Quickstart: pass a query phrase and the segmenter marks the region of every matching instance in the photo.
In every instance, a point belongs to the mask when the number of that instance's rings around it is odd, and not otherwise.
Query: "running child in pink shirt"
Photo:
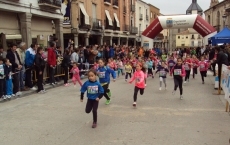
[[[136,71],[135,71],[133,76],[129,82],[130,83],[132,83],[135,79],[135,84],[134,95],[133,97],[134,101],[133,106],[136,107],[137,95],[140,90],[140,94],[142,95],[144,94],[145,84],[145,73],[144,73],[145,71],[143,65],[140,63],[139,62],[136,66]]]
[[[72,80],[75,88],[76,86],[76,85],[77,80],[80,85],[81,87],[82,85],[82,83],[80,79],[79,70],[77,66],[77,63],[73,63],[73,66],[71,70],[71,73],[73,73]]]

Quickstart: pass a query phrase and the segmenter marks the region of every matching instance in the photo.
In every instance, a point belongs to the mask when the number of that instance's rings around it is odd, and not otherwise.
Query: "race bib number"
[[[185,64],[185,70],[189,70],[190,69],[188,64]]]
[[[160,76],[165,76],[166,74],[166,72],[165,71],[161,71],[159,72]]]
[[[203,65],[202,63],[200,66],[201,69],[204,69],[205,67],[204,63]]]
[[[98,72],[98,77],[101,78],[105,78],[105,72]]]
[[[169,66],[173,66],[175,64],[173,63],[169,63]]]
[[[137,84],[138,83],[140,82],[140,78],[138,76],[136,79]]]
[[[181,69],[174,69],[174,75],[181,75]]]
[[[97,94],[98,92],[98,86],[88,86],[87,90],[88,94]]]

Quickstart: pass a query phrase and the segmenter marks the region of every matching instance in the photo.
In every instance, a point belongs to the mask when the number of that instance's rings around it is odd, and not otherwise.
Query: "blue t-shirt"
[[[113,79],[116,79],[116,72],[108,67],[106,66],[102,67],[100,67],[97,69],[97,73],[99,78],[99,82],[102,83],[110,83],[110,74],[112,74]]]
[[[92,82],[88,80],[88,81],[85,82],[81,88],[81,93],[85,93],[87,90],[87,95],[88,99],[94,100],[99,97],[99,95],[104,93],[104,89],[103,88],[98,81]]]

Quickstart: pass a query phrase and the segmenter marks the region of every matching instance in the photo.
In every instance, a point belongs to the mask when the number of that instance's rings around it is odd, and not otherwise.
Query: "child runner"
[[[128,75],[131,79],[132,69],[132,65],[131,67],[130,62],[127,62],[125,66],[125,70],[126,74],[125,77],[125,81],[127,81],[128,77]]]
[[[201,56],[201,61],[199,62],[200,72],[202,80],[202,84],[204,84],[204,77],[208,76],[207,75],[208,65],[207,61],[206,63],[205,60],[203,56]]]
[[[107,99],[105,104],[108,105],[110,104],[111,98],[111,93],[109,89],[107,88],[109,88],[110,78],[110,74],[112,74],[113,80],[115,83],[116,75],[115,71],[106,66],[105,65],[103,60],[101,59],[98,60],[99,66],[99,67],[97,71],[98,77],[99,77],[99,81],[101,84],[104,90],[104,95],[106,99]]]
[[[187,80],[189,82],[190,75],[191,71],[192,62],[190,58],[190,54],[189,56],[188,54],[184,62],[184,66],[186,73],[185,79],[184,83],[187,83]]]
[[[121,73],[123,76],[123,66],[124,68],[123,63],[119,57],[117,64],[118,72],[118,77],[119,77]]]
[[[9,99],[13,96],[13,92],[12,85],[13,87],[12,80],[12,66],[9,60],[10,59],[5,59],[5,64],[4,71],[6,78],[6,92],[5,90],[6,94],[4,100],[8,98]]]
[[[146,62],[146,63],[148,70],[148,76],[152,76],[153,79],[154,77],[153,72],[152,67],[153,69],[153,63],[149,57],[147,61]]]
[[[159,72],[160,83],[160,87],[159,90],[161,90],[162,86],[162,80],[165,85],[165,91],[167,89],[166,80],[167,72],[169,72],[169,71],[165,63],[166,62],[162,62],[162,63],[161,67],[160,65],[157,71],[156,72],[156,73]]]
[[[92,110],[93,116],[93,121],[92,128],[96,128],[97,124],[97,111],[99,103],[99,101],[103,96],[104,90],[100,84],[96,79],[96,71],[92,70],[91,69],[88,73],[88,81],[85,82],[81,88],[81,102],[83,102],[84,94],[86,90],[87,92],[87,96],[88,98],[85,110],[86,113],[90,113]]]
[[[176,63],[175,63],[173,55],[172,57],[171,55],[168,61],[168,65],[170,70],[171,72],[171,70]]]
[[[174,91],[171,93],[174,95],[179,85],[180,93],[180,98],[182,101],[183,97],[183,90],[182,86],[183,88],[182,84],[183,82],[183,78],[185,75],[185,70],[182,64],[182,59],[180,58],[177,59],[177,64],[173,67],[170,73],[171,77],[173,73],[174,81]]]
[[[5,80],[5,76],[4,69],[3,58],[4,57],[0,56],[0,97],[4,99],[5,98],[4,94],[5,90],[4,92]]]
[[[134,96],[133,97],[134,101],[133,106],[136,107],[137,97],[138,92],[140,91],[141,96],[142,95],[144,94],[145,84],[145,75],[144,71],[145,71],[142,64],[140,63],[139,62],[136,66],[136,70],[133,76],[129,82],[130,83],[131,83],[135,80]]]
[[[76,86],[76,81],[77,83],[77,80],[81,87],[82,85],[82,84],[79,73],[79,68],[78,70],[77,63],[75,62],[72,64],[73,66],[71,70],[71,73],[73,73],[72,80],[75,88]]]
[[[199,61],[198,60],[196,56],[194,54],[192,57],[192,62],[193,74],[193,78],[195,78],[195,74],[197,74],[197,69]]]

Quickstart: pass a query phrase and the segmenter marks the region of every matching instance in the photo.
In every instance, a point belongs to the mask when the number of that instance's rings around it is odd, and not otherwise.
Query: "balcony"
[[[139,20],[143,20],[143,14],[140,14],[139,16]]]
[[[150,16],[146,15],[146,21],[149,21],[149,17]]]
[[[123,6],[123,13],[126,13],[126,6]]]
[[[62,4],[61,0],[38,0],[38,4],[39,6],[44,7],[56,9],[61,9],[61,4]]]
[[[129,25],[123,25],[123,32],[129,32],[130,28]]]
[[[111,0],[104,0],[104,4],[110,6],[111,4]]]
[[[92,30],[98,30],[102,29],[102,20],[93,18],[92,21]]]
[[[104,22],[104,26],[105,30],[109,30],[113,31],[114,27],[110,25],[109,24],[108,20],[105,20]]]
[[[90,30],[91,26],[90,24],[91,24],[90,22],[93,20],[89,19],[89,23],[89,24],[86,24],[85,19],[84,15],[83,17],[82,15],[79,20],[80,20],[79,23],[79,28],[82,29],[86,30]]]
[[[135,5],[131,5],[130,10],[132,11],[130,12],[135,12]]]
[[[119,9],[117,8],[119,8],[118,5],[118,0],[113,0],[113,8]]]
[[[130,34],[137,34],[138,32],[138,28],[136,27],[131,27],[130,30]]]

